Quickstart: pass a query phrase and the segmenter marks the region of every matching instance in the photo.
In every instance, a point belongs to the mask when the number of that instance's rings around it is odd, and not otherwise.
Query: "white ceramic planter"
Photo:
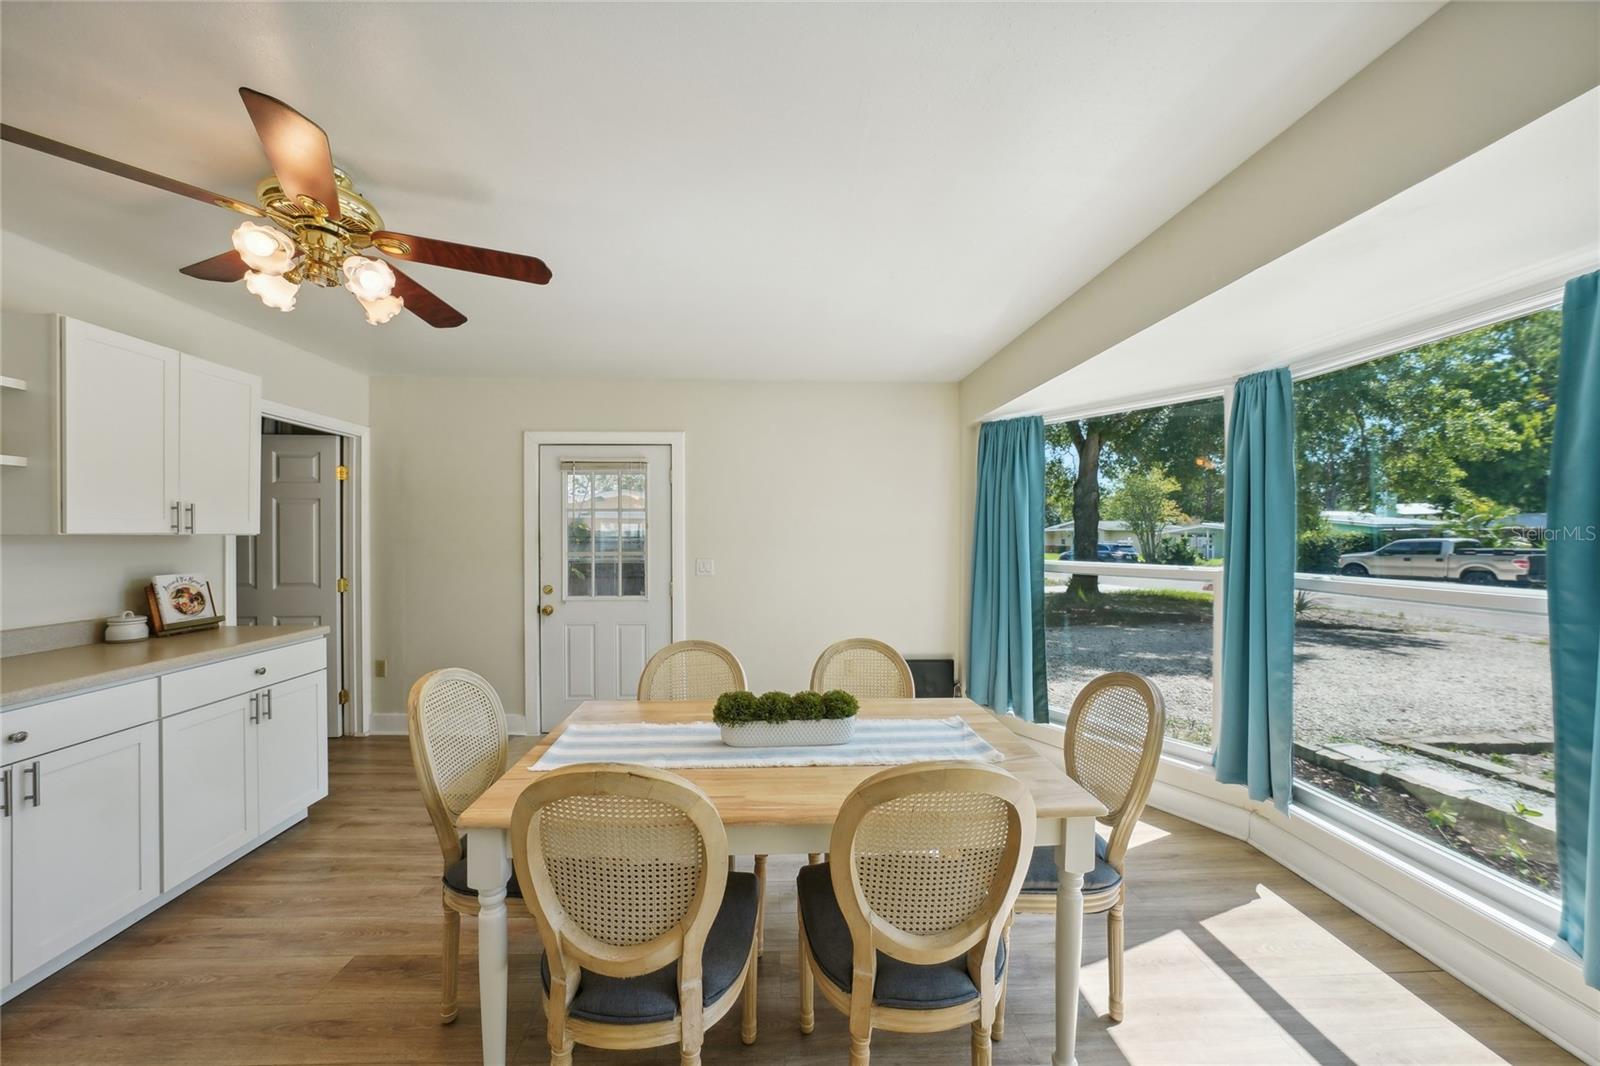
[[[852,738],[855,716],[849,718],[822,720],[800,720],[781,722],[761,722],[720,725],[721,740],[726,745],[736,747],[782,747],[836,745],[848,742]]]

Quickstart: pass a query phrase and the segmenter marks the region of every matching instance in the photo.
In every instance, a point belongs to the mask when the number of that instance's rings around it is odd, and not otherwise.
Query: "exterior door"
[[[337,694],[341,686],[338,653],[342,638],[341,621],[339,507],[338,482],[339,438],[331,434],[266,435],[261,443],[261,519],[259,536],[237,538],[238,625],[310,624],[331,626],[333,637],[328,643],[327,708],[329,736],[343,735]]]
[[[539,729],[546,733],[587,699],[632,699],[645,661],[672,639],[670,445],[555,445],[540,445],[538,461],[539,565]]]

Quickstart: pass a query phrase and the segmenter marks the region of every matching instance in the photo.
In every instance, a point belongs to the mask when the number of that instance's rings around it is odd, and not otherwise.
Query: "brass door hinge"
[[[341,594],[348,593],[350,586],[349,578],[342,577],[337,580],[337,592]]]
[[[341,464],[336,467],[336,480],[340,481],[344,481],[348,480],[349,470],[346,465]]]
[[[338,692],[338,704],[342,706],[348,704],[350,696],[348,690],[342,689]]]

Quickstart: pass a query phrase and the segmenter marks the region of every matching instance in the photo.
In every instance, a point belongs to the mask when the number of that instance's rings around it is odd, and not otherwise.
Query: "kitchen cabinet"
[[[164,842],[163,889],[170,890],[326,795],[325,672],[316,672],[162,719],[162,834]]]
[[[6,313],[6,372],[25,375],[34,396],[19,395],[9,403],[16,408],[16,432],[8,434],[4,446],[28,458],[27,474],[0,483],[5,495],[5,533],[128,534],[254,534],[259,532],[260,378],[197,357],[68,317]]]
[[[5,766],[0,773],[10,787],[6,803],[10,977],[23,977],[159,895],[159,733],[154,722],[139,726]]]

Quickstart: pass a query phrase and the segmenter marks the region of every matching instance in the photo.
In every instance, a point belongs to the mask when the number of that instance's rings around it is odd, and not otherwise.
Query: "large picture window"
[[[1547,309],[1296,383],[1299,514],[1295,673],[1296,780],[1355,803],[1391,823],[1543,891],[1555,892],[1551,690],[1542,551],[1561,313]]]
[[[1216,398],[1050,424],[1046,432],[1046,651],[1051,709],[1064,713],[1082,686],[1101,672],[1128,670],[1149,676],[1165,694],[1168,737],[1207,747],[1212,743],[1214,704],[1215,589],[1222,546],[1223,486],[1223,399]]]

